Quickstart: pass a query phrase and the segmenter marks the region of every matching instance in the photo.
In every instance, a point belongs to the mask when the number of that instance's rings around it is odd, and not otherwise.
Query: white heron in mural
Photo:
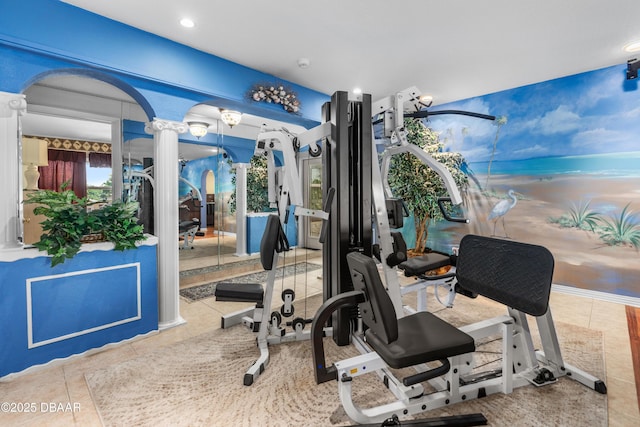
[[[510,189],[507,194],[511,200],[506,199],[499,202],[493,207],[488,217],[489,220],[494,220],[494,226],[493,233],[494,237],[497,223],[500,218],[502,218],[503,229],[505,233],[505,237],[509,237],[507,234],[504,221],[506,214],[516,205],[517,201],[516,192],[512,189]]]

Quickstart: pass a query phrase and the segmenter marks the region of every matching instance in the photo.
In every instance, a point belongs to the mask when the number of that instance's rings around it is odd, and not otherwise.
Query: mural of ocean
[[[542,175],[565,174],[582,174],[614,176],[627,176],[636,177],[640,176],[640,151],[632,152],[597,154],[577,156],[568,156],[548,157],[502,161],[493,161],[491,165],[491,175]],[[482,175],[487,173],[489,161],[482,162],[470,162],[469,166],[473,173]]]

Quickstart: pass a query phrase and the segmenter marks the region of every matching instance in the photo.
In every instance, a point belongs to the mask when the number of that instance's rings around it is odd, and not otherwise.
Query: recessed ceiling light
[[[195,25],[194,21],[188,18],[184,18],[180,20],[180,23],[183,27],[188,28],[193,28]]]
[[[304,69],[308,68],[310,65],[310,60],[307,58],[299,58],[297,62],[299,68]]]
[[[630,53],[634,53],[640,51],[640,40],[636,40],[638,41],[631,42],[625,45],[623,49],[625,49],[623,50]]]

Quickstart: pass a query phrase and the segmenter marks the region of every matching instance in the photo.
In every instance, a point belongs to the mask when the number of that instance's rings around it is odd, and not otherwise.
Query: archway
[[[78,178],[84,171],[84,177],[78,179],[79,196],[87,196],[96,202],[105,203],[120,199],[122,194],[122,120],[129,119],[147,121],[153,110],[136,89],[108,75],[90,70],[76,69],[60,69],[46,72],[33,77],[23,91],[28,105],[28,114],[22,117],[22,135],[44,141],[58,163],[68,161],[72,157],[79,165],[73,172]],[[41,174],[41,188],[59,189],[60,182],[46,181]],[[41,172],[53,167],[52,160],[40,168]],[[27,227],[39,226],[38,221],[25,221]],[[24,243],[33,243],[33,238],[27,238]]]

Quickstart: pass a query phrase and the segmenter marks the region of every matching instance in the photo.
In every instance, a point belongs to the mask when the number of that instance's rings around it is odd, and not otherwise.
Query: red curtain
[[[65,181],[70,181],[69,189],[73,190],[77,196],[81,198],[86,196],[86,153],[81,152],[48,149],[48,158],[49,162],[48,166],[39,167],[40,177],[38,183],[39,189],[47,189],[56,191],[60,191],[60,187]]]
[[[89,152],[89,163],[90,167],[95,168],[112,168],[111,159],[111,153],[107,153]]]

